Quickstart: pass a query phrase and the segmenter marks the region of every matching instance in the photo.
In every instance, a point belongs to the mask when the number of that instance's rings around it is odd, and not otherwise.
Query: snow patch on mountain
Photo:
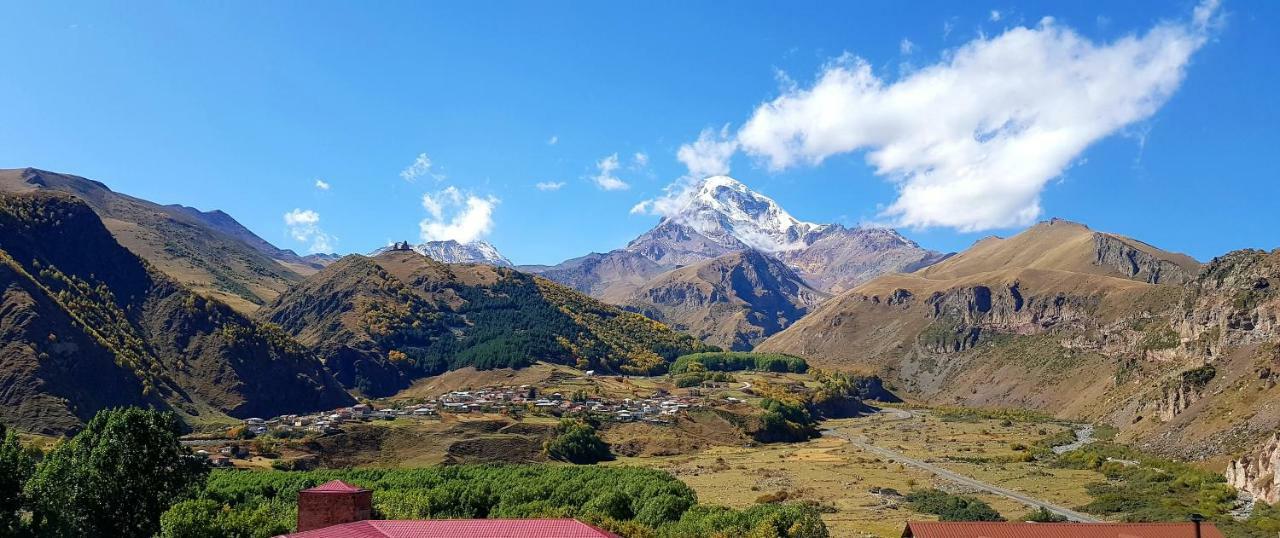
[[[727,247],[735,247],[739,244],[765,252],[778,252],[800,249],[806,246],[805,236],[824,230],[828,226],[797,220],[770,198],[753,191],[740,182],[728,176],[713,176],[705,179],[688,193],[682,206],[675,214],[665,218],[689,227],[701,234]]]
[[[514,265],[492,245],[482,240],[478,240],[463,243],[453,240],[445,240],[443,241],[431,241],[415,245],[412,249],[418,253],[444,263],[479,263],[505,267],[510,267]]]
[[[511,268],[513,264],[492,245],[482,240],[461,243],[455,240],[445,240],[443,241],[431,241],[410,246],[408,242],[397,242],[375,250],[369,255],[376,256],[391,251],[406,251],[411,250],[419,254],[443,263],[478,263]]]

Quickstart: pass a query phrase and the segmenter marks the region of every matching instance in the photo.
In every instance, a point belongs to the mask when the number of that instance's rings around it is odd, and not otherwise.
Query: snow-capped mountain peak
[[[506,267],[513,267],[512,263],[487,242],[480,240],[463,243],[453,240],[430,241],[411,246],[407,241],[396,242],[372,251],[369,256],[377,256],[387,252],[396,251],[413,251],[420,255],[434,259],[443,263],[478,263]]]
[[[444,263],[479,263],[505,267],[511,267],[512,263],[506,258],[492,245],[482,240],[477,240],[465,243],[461,243],[454,240],[445,240],[443,241],[430,241],[415,245],[412,249],[418,253]]]
[[[669,218],[692,228],[711,239],[726,245],[733,242],[739,242],[755,249],[767,252],[777,252],[797,249],[805,246],[804,238],[807,234],[822,230],[826,226],[797,220],[773,200],[750,189],[740,182],[728,176],[713,176],[705,179],[691,192],[681,210]]]

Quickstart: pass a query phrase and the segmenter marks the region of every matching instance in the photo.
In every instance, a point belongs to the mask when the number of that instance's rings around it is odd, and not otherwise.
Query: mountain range
[[[76,176],[28,168],[0,170],[0,192],[12,193],[38,191],[60,192],[75,196],[93,209],[118,243],[149,262],[170,277],[202,294],[217,298],[243,313],[250,313],[322,266],[326,260],[322,257],[302,257],[291,251],[276,248],[221,211],[206,212],[179,205],[162,205],[115,192],[102,183]]]
[[[792,323],[829,294],[837,293],[884,273],[915,270],[947,257],[923,248],[891,229],[808,223],[795,218],[773,200],[726,176],[716,176],[705,179],[684,195],[678,209],[624,247],[605,253],[593,253],[552,266],[526,266],[520,267],[604,300],[644,313],[656,319],[667,320],[717,346],[743,350]],[[734,275],[734,282],[722,281],[726,275]]]
[[[1044,221],[1010,238],[987,238],[943,262],[910,274],[885,274],[828,300],[816,310],[759,345],[756,350],[798,354],[823,367],[878,372],[898,388],[920,400],[943,405],[1039,409],[1057,416],[1116,425],[1122,441],[1136,443],[1151,451],[1224,465],[1229,454],[1247,454],[1235,463],[1237,482],[1261,495],[1278,495],[1268,484],[1278,466],[1266,460],[1280,450],[1255,448],[1280,427],[1280,408],[1265,402],[1277,402],[1280,368],[1280,297],[1273,284],[1280,280],[1280,251],[1236,250],[1204,264],[1133,239],[1062,220]]]
[[[312,353],[275,328],[257,323],[219,301],[191,291],[120,245],[89,206],[80,199],[64,193],[38,190],[18,194],[0,193],[0,331],[0,420],[39,433],[59,433],[74,429],[102,408],[130,405],[171,409],[190,424],[328,408],[349,404],[352,400]]]
[[[953,256],[928,251],[890,229],[802,223],[769,199],[726,177],[711,178],[691,190],[682,207],[624,247],[545,267],[513,267],[489,245],[442,242],[384,248],[370,256],[303,256],[274,247],[221,212],[149,203],[76,176],[24,169],[0,171],[0,418],[29,431],[62,434],[104,407],[135,404],[175,410],[192,427],[248,416],[331,408],[352,401],[352,393],[375,397],[393,393],[419,378],[459,367],[523,366],[537,359],[617,373],[659,373],[676,355],[718,347],[799,354],[816,367],[877,373],[914,400],[941,405],[1037,409],[1060,417],[1116,425],[1120,441],[1229,469],[1231,484],[1278,502],[1280,399],[1280,251],[1241,250],[1202,263],[1138,240],[1058,219],[1044,221],[1008,238],[990,237]]]

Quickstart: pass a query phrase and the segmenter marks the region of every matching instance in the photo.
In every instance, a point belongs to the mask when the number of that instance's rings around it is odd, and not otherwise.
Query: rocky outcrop
[[[1211,364],[1185,371],[1171,381],[1162,386],[1159,399],[1155,402],[1155,412],[1157,416],[1166,421],[1172,420],[1196,402],[1203,399],[1206,386],[1216,375],[1216,370]]]
[[[1196,277],[1195,272],[1169,260],[1157,257],[1147,250],[1139,248],[1131,242],[1111,234],[1097,233],[1094,236],[1095,263],[1101,266],[1112,268],[1132,279],[1154,284],[1183,284]]]
[[[1240,250],[1216,258],[1207,264],[1203,272],[1190,284],[1182,302],[1182,312],[1178,329],[1181,337],[1191,351],[1207,358],[1214,358],[1240,346],[1280,341],[1280,256],[1280,251]]]
[[[1256,499],[1272,504],[1280,502],[1280,488],[1277,487],[1280,482],[1280,432],[1273,435],[1265,442],[1247,454],[1230,462],[1225,473],[1226,480],[1231,486],[1250,493]]]

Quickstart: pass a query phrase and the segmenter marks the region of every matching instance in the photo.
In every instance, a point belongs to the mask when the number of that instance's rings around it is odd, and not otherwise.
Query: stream
[[[1087,424],[1074,431],[1076,439],[1072,442],[1067,444],[1059,445],[1052,447],[1052,451],[1056,454],[1062,454],[1079,448],[1093,441],[1094,427],[1092,424]]]

